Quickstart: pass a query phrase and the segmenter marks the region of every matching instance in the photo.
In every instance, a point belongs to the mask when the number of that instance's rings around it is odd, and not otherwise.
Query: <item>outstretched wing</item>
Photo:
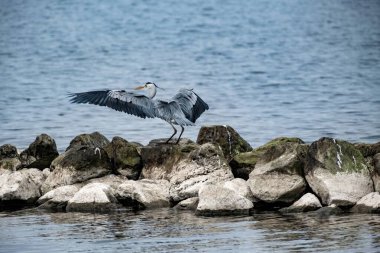
[[[188,120],[186,117],[177,101],[171,101],[155,100],[156,117],[158,117],[170,123],[175,123],[182,126],[193,125],[194,125],[194,123]]]
[[[100,90],[98,91],[93,91],[77,93],[69,93],[70,101],[73,103],[85,103],[92,104],[109,107],[115,110],[123,112],[143,118],[155,118],[155,112],[154,105],[151,99],[143,95],[136,94],[131,92],[127,92],[123,90]]]
[[[173,98],[173,100],[177,102],[187,119],[192,122],[195,123],[195,122],[205,110],[208,110],[209,108],[208,104],[203,101],[192,89],[180,89],[180,90]]]

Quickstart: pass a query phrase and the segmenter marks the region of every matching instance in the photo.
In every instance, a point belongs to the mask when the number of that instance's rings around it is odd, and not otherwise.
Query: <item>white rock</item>
[[[361,198],[351,210],[351,211],[355,212],[368,213],[380,213],[380,193],[378,192],[372,192]]]
[[[304,212],[316,210],[322,207],[322,206],[319,200],[314,194],[310,193],[307,193],[300,198],[300,199],[295,202],[290,206],[285,208],[280,209],[281,212]]]
[[[235,178],[234,180],[228,181],[224,183],[223,187],[230,189],[234,191],[238,194],[248,199],[253,202],[257,202],[258,200],[254,197],[250,188],[246,180],[239,178]]]
[[[118,200],[125,205],[130,206],[137,208],[151,208],[168,207],[170,206],[169,191],[170,183],[166,180],[152,180],[145,179],[137,181],[130,180],[125,182],[119,186],[115,193]]]
[[[221,185],[205,185],[200,188],[199,193],[199,202],[196,211],[196,215],[213,216],[225,215],[238,214],[244,214],[248,215],[250,211],[253,207],[253,203],[251,201],[232,190],[224,187]]]
[[[70,199],[74,197],[74,195],[78,192],[81,187],[81,185],[77,184],[76,185],[72,185],[62,186],[52,190],[48,192],[38,199],[37,203],[40,205],[39,208],[49,209],[56,210],[65,210],[67,204]]]
[[[66,209],[68,211],[98,212],[104,212],[112,210],[119,206],[117,201],[113,194],[112,188],[109,185],[101,183],[90,183],[80,189],[68,202]]]
[[[199,202],[199,198],[197,197],[194,197],[190,198],[180,201],[174,208],[178,210],[196,210],[197,206]]]

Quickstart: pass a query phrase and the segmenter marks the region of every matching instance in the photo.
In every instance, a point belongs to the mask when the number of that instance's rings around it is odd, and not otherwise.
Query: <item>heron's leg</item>
[[[173,125],[171,122],[168,122],[172,127],[174,130],[174,132],[170,137],[165,143],[169,143],[169,142],[177,132],[177,130]]]
[[[181,136],[182,135],[184,131],[184,127],[182,125],[181,128],[181,132],[177,140],[176,144],[178,144],[180,140]]]

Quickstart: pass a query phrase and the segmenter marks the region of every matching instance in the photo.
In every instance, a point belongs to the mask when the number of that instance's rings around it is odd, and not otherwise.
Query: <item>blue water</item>
[[[297,136],[308,142],[327,136],[358,142],[378,142],[380,138],[380,1],[311,0],[287,1],[283,0],[169,1],[142,0],[138,1],[47,1],[0,0],[0,144],[11,143],[24,150],[40,133],[46,133],[55,138],[60,151],[64,150],[71,139],[80,133],[98,131],[110,138],[116,135],[145,144],[151,139],[169,137],[172,131],[170,126],[158,119],[146,120],[120,113],[104,107],[69,104],[66,93],[106,88],[130,89],[147,81],[151,81],[166,89],[158,94],[158,98],[170,98],[181,87],[193,88],[211,107],[198,121],[198,126],[186,129],[184,137],[195,139],[201,125],[222,124],[231,125],[253,146],[258,146],[277,136]],[[378,216],[363,215],[334,217],[323,220],[308,215],[286,218],[274,214],[235,218],[202,218],[186,213],[178,213],[168,210],[116,215],[38,214],[31,212],[2,214],[0,218],[0,252],[82,251],[114,252],[127,250],[137,252],[150,251],[284,251],[375,252],[380,245]]]
[[[28,146],[39,133],[47,133],[55,139],[60,150],[65,149],[72,138],[80,133],[98,131],[110,138],[116,135],[145,144],[151,139],[169,137],[173,129],[160,119],[146,120],[93,105],[70,105],[65,93],[105,88],[118,88],[129,89],[151,80],[166,89],[158,94],[159,98],[170,98],[182,87],[193,88],[210,105],[210,109],[199,119],[197,126],[186,129],[184,136],[195,140],[201,125],[222,124],[232,125],[253,147],[279,136],[297,136],[310,143],[324,135],[356,142],[378,142],[380,136],[380,1],[269,1],[265,0],[253,1],[149,1],[36,1],[0,0],[0,144],[11,143],[22,149]]]

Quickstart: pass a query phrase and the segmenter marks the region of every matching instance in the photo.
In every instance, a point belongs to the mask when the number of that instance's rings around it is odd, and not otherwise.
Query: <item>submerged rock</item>
[[[355,148],[355,146],[347,142],[330,138],[323,138],[311,144],[308,152],[305,170],[306,179],[312,189],[322,199],[322,204],[327,205],[335,204],[338,206],[352,206],[361,198],[374,190],[370,173],[363,156],[360,151]]]
[[[120,185],[119,186],[115,193],[117,198],[123,205],[135,208],[136,209],[156,208],[163,207],[170,207],[169,194],[169,189],[170,185],[167,180],[153,180],[143,179],[138,181],[129,180]]]
[[[298,138],[288,137],[280,137],[270,141],[264,145],[257,148],[251,151],[247,152],[240,153],[233,157],[233,158],[230,162],[230,166],[235,177],[242,178],[248,180],[250,174],[254,168],[257,162],[261,159],[267,161],[267,162],[271,160],[271,156],[275,157],[279,155],[275,152],[284,152],[279,148],[275,147],[281,146],[286,148],[287,143],[300,144],[305,144],[302,140]]]
[[[200,130],[198,135],[197,142],[199,144],[211,143],[216,144],[220,146],[227,161],[229,161],[236,155],[242,152],[246,152],[252,150],[252,148],[247,141],[246,141],[230,126],[215,125],[213,126],[203,126]]]
[[[283,213],[300,212],[304,212],[313,211],[318,209],[322,207],[322,206],[319,200],[314,194],[310,193],[307,193],[304,195],[298,200],[291,205],[291,206],[280,209],[279,211]]]
[[[313,212],[316,214],[321,217],[324,217],[334,215],[338,215],[344,213],[343,209],[334,204],[333,204],[329,206],[325,206]]]
[[[0,169],[3,169],[10,170],[14,171],[20,168],[21,168],[21,163],[20,158],[18,154],[17,149],[15,146],[9,144],[5,144],[5,145],[0,146]]]
[[[112,169],[107,153],[101,148],[96,148],[84,146],[78,146],[72,148],[60,155],[52,162],[51,167],[52,171],[44,183],[42,189],[44,194],[45,193],[55,188],[60,186],[73,184],[83,182],[90,179],[104,176],[111,173]]]
[[[254,170],[250,173],[248,183],[254,196],[255,197],[267,203],[272,203],[285,204],[293,202],[302,196],[306,188],[306,182],[303,176],[303,158],[307,150],[307,146],[302,144],[301,139],[296,139],[293,141],[289,141],[284,138],[276,139],[267,144],[265,148],[263,147],[260,152],[262,152],[256,162]]]
[[[141,176],[143,178],[155,180],[163,179],[170,181],[170,195],[171,201],[176,202],[189,198],[198,196],[199,188],[203,185],[209,183],[225,182],[234,179],[231,171],[219,147],[209,143],[198,145],[186,139],[182,139],[178,145],[164,144],[159,140],[152,141],[148,146],[141,148],[141,154],[144,165]]]
[[[98,132],[94,132],[90,134],[81,134],[75,137],[70,143],[66,150],[67,151],[70,149],[78,147],[85,146],[93,148],[103,148],[110,143],[108,139],[103,135]]]
[[[196,211],[196,215],[209,216],[236,215],[243,215],[241,214],[249,215],[249,214],[253,207],[253,203],[251,201],[232,190],[224,187],[220,185],[205,185],[200,188],[199,193],[199,202]]]
[[[351,210],[352,212],[361,213],[380,213],[380,193],[378,192],[373,192],[371,193],[370,193],[361,198]]]
[[[0,172],[0,209],[10,209],[24,206],[25,205],[32,205],[41,195],[41,186],[45,178],[45,173],[37,169],[23,169],[16,171],[5,170],[1,169]]]
[[[28,168],[35,168],[42,169],[49,168],[52,161],[59,155],[57,149],[55,141],[53,138],[46,134],[42,134],[37,136],[34,142],[30,144],[28,148],[21,153],[20,156],[22,162],[22,166]]]
[[[191,198],[190,198],[180,201],[174,208],[178,210],[191,210],[195,211],[197,207],[199,202],[199,198],[197,197],[193,197]]]
[[[121,206],[113,194],[113,190],[109,185],[101,183],[91,183],[81,188],[78,192],[77,191],[74,195],[68,202],[66,209],[66,211],[73,212],[73,211],[86,212],[108,212],[116,209]]]
[[[119,174],[126,176],[128,179],[137,180],[139,177],[143,166],[141,157],[137,149],[138,145],[130,143],[124,139],[120,137],[114,137],[110,143],[104,147],[105,151],[107,152],[108,156],[111,160],[111,164],[112,164],[115,171]]]

